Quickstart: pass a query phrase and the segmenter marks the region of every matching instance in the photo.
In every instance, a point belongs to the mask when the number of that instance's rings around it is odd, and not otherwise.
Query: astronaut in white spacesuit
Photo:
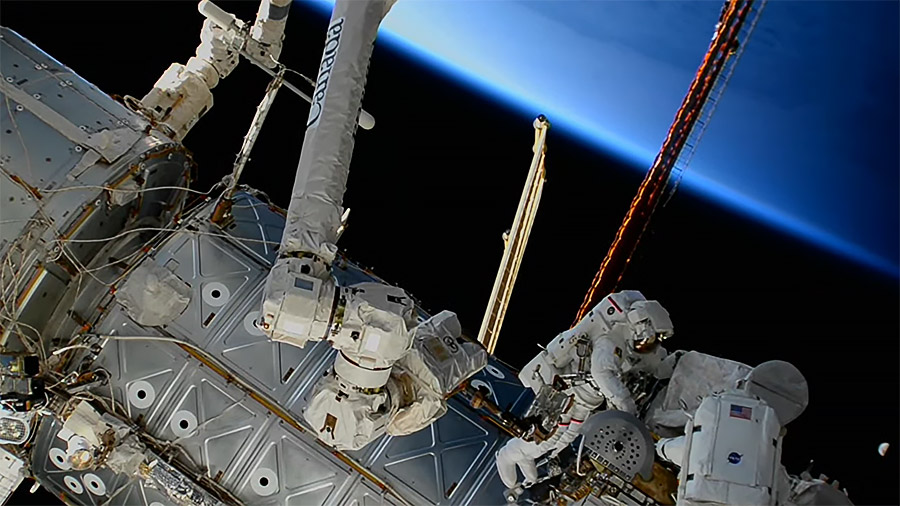
[[[790,363],[774,360],[761,364],[754,368],[732,388],[705,396],[689,417],[682,436],[660,439],[656,444],[656,454],[680,467],[676,506],[741,505],[745,504],[797,506],[802,505],[852,505],[846,494],[835,482],[829,483],[824,478],[816,479],[809,475],[789,476],[781,462],[783,427],[799,416],[806,408],[809,398],[807,382],[801,372]]]
[[[606,403],[608,409],[616,409],[636,415],[636,404],[623,379],[630,374],[645,372],[662,379],[671,376],[676,357],[668,355],[659,343],[673,334],[673,325],[667,311],[656,301],[649,301],[638,291],[624,291],[608,295],[574,327],[561,333],[519,373],[519,379],[536,393],[536,398],[527,415],[540,417],[541,423],[531,434],[510,441],[497,452],[498,473],[506,487],[513,487],[517,483],[516,465],[523,472],[526,486],[538,481],[535,459],[548,452],[557,453],[573,442],[580,433],[582,423],[592,411]]]

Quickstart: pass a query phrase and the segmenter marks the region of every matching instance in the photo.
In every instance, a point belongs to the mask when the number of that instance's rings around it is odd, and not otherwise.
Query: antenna
[[[535,135],[534,154],[512,226],[509,231],[504,233],[504,252],[478,336],[478,341],[483,344],[489,353],[493,354],[497,344],[500,331],[535,217],[539,205],[546,174],[544,163],[546,148],[546,136],[550,125],[545,116],[541,115],[534,120]]]

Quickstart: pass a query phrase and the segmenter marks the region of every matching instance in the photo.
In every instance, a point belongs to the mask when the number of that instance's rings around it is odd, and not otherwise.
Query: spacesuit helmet
[[[654,350],[660,342],[672,336],[674,332],[674,327],[668,312],[656,301],[638,301],[632,304],[627,316],[632,332],[632,344],[635,352],[644,353]]]

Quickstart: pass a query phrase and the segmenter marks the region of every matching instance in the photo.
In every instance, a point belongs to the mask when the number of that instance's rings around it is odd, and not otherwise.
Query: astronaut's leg
[[[496,456],[498,472],[503,483],[509,488],[514,487],[518,480],[516,466],[520,469],[525,477],[524,482],[527,486],[537,481],[537,468],[535,462],[535,458],[543,453],[540,445],[517,438],[509,441],[498,451]]]
[[[656,442],[656,452],[658,456],[677,465],[681,466],[684,458],[685,440],[685,435],[672,438],[663,438]]]
[[[525,477],[525,483],[526,487],[537,481],[537,468],[534,460],[550,451],[554,456],[574,441],[580,433],[584,419],[590,414],[591,408],[575,402],[568,412],[562,415],[557,429],[551,437],[541,443],[527,442],[518,438],[509,441],[497,454],[497,461],[498,473],[506,486],[510,488],[517,483],[516,466],[520,469]]]
[[[546,450],[553,450],[551,455],[555,456],[572,443],[581,433],[582,426],[585,419],[590,415],[592,408],[576,401],[563,418],[566,424],[557,431],[558,438]]]

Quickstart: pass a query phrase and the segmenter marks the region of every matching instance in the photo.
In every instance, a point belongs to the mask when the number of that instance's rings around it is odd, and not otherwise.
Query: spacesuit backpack
[[[774,360],[763,363],[752,369],[746,378],[738,382],[737,389],[720,395],[707,396],[701,403],[685,429],[684,456],[679,477],[678,505],[705,504],[738,504],[773,505],[786,491],[779,488],[784,485],[778,477],[781,472],[782,427],[795,419],[805,410],[809,399],[807,382],[798,369],[787,362]]]
[[[736,504],[775,505],[775,475],[781,456],[782,440],[780,435],[781,425],[774,409],[763,401],[740,392],[705,398],[686,427],[685,458],[679,477],[679,505],[706,504]]]

